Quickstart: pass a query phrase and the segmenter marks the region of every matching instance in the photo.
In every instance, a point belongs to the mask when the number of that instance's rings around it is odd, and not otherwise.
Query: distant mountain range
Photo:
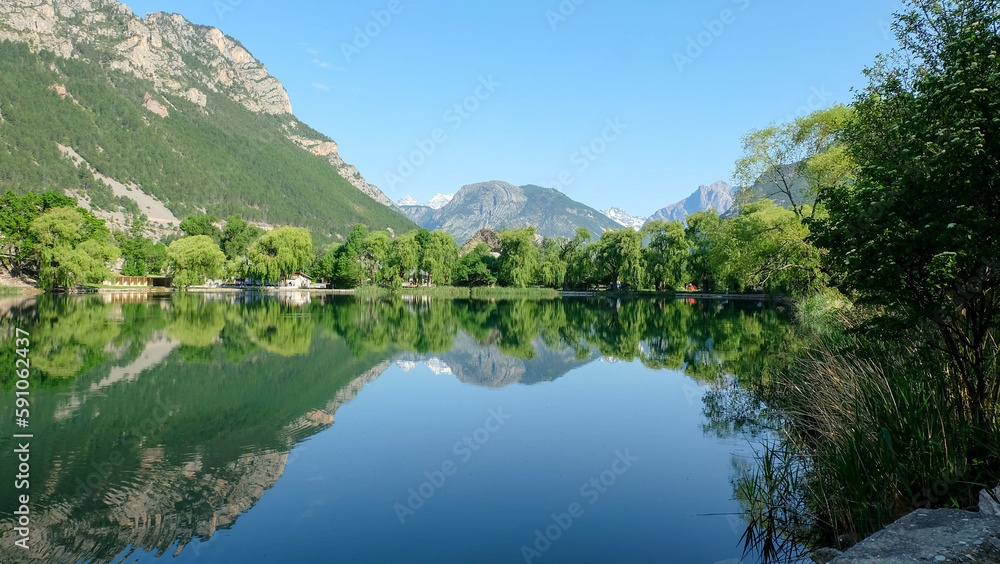
[[[492,181],[464,186],[445,206],[436,210],[428,206],[400,206],[406,216],[422,227],[446,231],[452,234],[460,244],[474,235],[481,229],[514,229],[533,225],[542,237],[574,237],[577,227],[586,227],[596,239],[606,230],[621,229],[619,225],[597,210],[573,200],[564,194],[554,189],[530,185],[520,187],[501,181]]]
[[[648,220],[675,221],[685,222],[687,216],[702,211],[713,209],[721,215],[727,212],[734,205],[734,198],[737,188],[731,186],[725,182],[721,181],[710,185],[702,185],[690,196],[684,200],[661,209],[652,215]]]

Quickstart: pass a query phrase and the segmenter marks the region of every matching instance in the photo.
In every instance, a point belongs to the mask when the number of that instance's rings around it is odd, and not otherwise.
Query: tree
[[[389,261],[392,248],[392,241],[386,231],[377,231],[369,234],[364,240],[362,248],[362,263],[367,271],[369,280],[374,284],[380,284],[393,278],[389,268]]]
[[[250,224],[239,215],[233,215],[227,218],[225,226],[221,233],[221,248],[229,260],[237,260],[246,256],[252,243],[265,233],[263,229]]]
[[[427,238],[423,249],[422,268],[429,276],[432,283],[440,285],[448,284],[451,280],[453,270],[459,254],[459,249],[455,240],[451,234],[440,231],[432,231]]]
[[[561,257],[567,268],[563,286],[567,289],[584,289],[590,287],[593,283],[596,270],[596,258],[594,254],[595,246],[587,244],[591,241],[591,235],[587,227],[577,227],[574,239],[566,243],[561,252]]]
[[[470,287],[481,286],[489,286],[495,284],[497,279],[494,272],[497,266],[496,260],[491,253],[488,245],[481,243],[460,259],[454,273],[454,281],[457,286],[466,286]]]
[[[642,236],[632,228],[624,228],[617,230],[610,230],[603,233],[598,243],[597,258],[598,267],[603,281],[616,289],[627,287],[633,289],[641,288],[643,275],[642,252]]]
[[[736,180],[743,186],[738,195],[739,205],[745,205],[752,199],[767,198],[785,202],[797,216],[802,217],[805,205],[815,206],[819,185],[835,185],[843,183],[849,175],[850,168],[843,148],[839,143],[839,134],[851,116],[851,110],[842,104],[828,109],[817,111],[784,124],[774,124],[762,129],[753,130],[742,138],[743,155],[736,163]]]
[[[359,286],[364,280],[365,271],[361,263],[361,258],[364,248],[364,242],[369,234],[367,226],[359,223],[352,230],[345,243],[336,250],[335,269],[332,277],[337,286],[344,288],[353,288]]]
[[[181,222],[179,227],[186,235],[190,237],[203,235],[208,236],[218,245],[222,240],[223,232],[213,224],[218,223],[218,218],[210,214],[195,214],[188,217]]]
[[[41,194],[30,192],[22,196],[17,195],[13,190],[7,190],[0,199],[0,262],[18,274],[33,254],[36,242],[31,232],[31,226],[34,219],[50,209],[61,207],[76,208],[76,202],[73,198],[53,192],[45,192]]]
[[[762,292],[789,292],[799,295],[804,295],[822,285],[824,278],[820,270],[820,255],[818,249],[808,242],[809,232],[802,219],[792,211],[778,206],[766,199],[749,204],[741,209],[739,216],[724,222],[711,252],[715,255],[711,262],[717,266],[716,275],[729,289],[740,291],[747,290]],[[809,207],[805,206],[799,210],[809,212]]]
[[[306,269],[313,262],[313,241],[309,229],[294,227],[283,227],[263,235],[251,248],[248,255],[248,272],[256,279],[268,282],[276,282],[284,279],[297,271]]]
[[[689,254],[689,247],[685,234],[685,229],[682,223],[676,221],[666,222],[656,220],[646,224],[641,231],[642,235],[649,238],[648,247],[644,250],[647,277],[657,291],[664,291],[668,289],[675,289],[685,282],[687,271],[687,261]]]
[[[690,254],[688,260],[688,269],[691,280],[699,289],[710,291],[715,290],[719,283],[719,268],[715,261],[720,253],[713,252],[713,248],[720,239],[723,221],[713,208],[690,215],[687,219],[688,225],[685,232],[685,236],[690,246]]]
[[[558,289],[564,287],[567,271],[567,263],[563,260],[561,251],[567,243],[566,238],[551,238],[547,237],[542,241],[537,277],[538,283],[545,287]]]
[[[403,282],[408,282],[411,276],[417,278],[421,262],[421,246],[417,239],[417,232],[411,232],[397,237],[393,243],[393,251],[390,261],[393,268],[399,279]]]
[[[499,235],[501,246],[499,262],[499,279],[501,284],[517,288],[527,288],[534,280],[538,262],[539,250],[535,243],[536,231],[534,227],[528,227],[515,230],[504,230]]]
[[[35,242],[35,256],[39,266],[39,287],[46,291],[58,287],[68,287],[89,283],[100,283],[110,278],[111,272],[108,265],[119,257],[119,251],[111,242],[110,232],[104,222],[83,208],[57,207],[42,214],[31,222],[30,233]]]
[[[1000,184],[1000,95],[1000,17],[995,0],[914,0],[912,9],[901,15],[893,27],[905,52],[902,64],[883,58],[865,72],[871,81],[855,102],[855,116],[844,135],[850,156],[856,164],[856,181],[824,190],[829,216],[813,226],[816,242],[829,251],[829,261],[846,290],[855,292],[859,301],[880,307],[899,326],[919,329],[929,345],[938,349],[950,359],[957,404],[962,406],[977,428],[984,428],[1000,397],[1000,384],[996,375],[996,332],[1000,294],[1000,200],[997,189]]]
[[[225,263],[225,256],[213,239],[205,234],[197,236],[186,237],[173,242],[167,249],[168,262],[173,278],[174,285],[181,288],[202,284],[209,278],[214,278],[222,276]]]
[[[141,216],[130,224],[128,231],[119,231],[114,234],[115,241],[121,250],[121,254],[125,261],[121,273],[125,276],[146,276],[150,274],[160,274],[167,261],[166,245],[154,243],[152,239],[145,236],[147,223],[145,216]]]

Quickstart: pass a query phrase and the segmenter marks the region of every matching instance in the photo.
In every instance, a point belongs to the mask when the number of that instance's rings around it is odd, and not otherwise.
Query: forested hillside
[[[101,174],[159,198],[179,219],[202,210],[223,217],[234,214],[273,225],[291,224],[310,228],[320,241],[340,239],[358,222],[402,232],[416,227],[393,209],[380,204],[344,179],[325,157],[310,153],[288,137],[330,140],[289,115],[254,112],[224,93],[208,91],[204,99],[160,93],[152,82],[105,67],[106,54],[83,43],[75,45],[82,57],[66,59],[45,51],[35,53],[24,43],[1,42],[0,49],[0,184],[19,192],[49,190],[79,191],[95,210],[137,212],[139,207],[127,198],[116,198],[108,186],[61,154],[59,144],[73,149]],[[195,58],[183,58],[189,69],[200,65]]]

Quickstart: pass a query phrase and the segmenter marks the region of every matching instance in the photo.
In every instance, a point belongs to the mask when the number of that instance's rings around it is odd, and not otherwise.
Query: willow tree
[[[306,269],[313,261],[313,241],[309,229],[294,227],[282,227],[264,235],[252,246],[248,254],[248,271],[253,278],[268,282],[275,282],[284,279],[298,271]]]

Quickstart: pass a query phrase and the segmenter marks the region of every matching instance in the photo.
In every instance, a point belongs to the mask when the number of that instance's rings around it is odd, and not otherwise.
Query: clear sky
[[[674,0],[652,1],[624,0],[423,0],[302,1],[228,0],[125,0],[138,15],[160,11],[179,12],[195,23],[214,26],[242,42],[288,89],[297,117],[338,141],[342,156],[394,200],[409,194],[424,202],[438,192],[453,193],[466,184],[489,180],[557,187],[573,198],[600,209],[616,206],[636,215],[648,215],[691,194],[699,185],[732,178],[734,162],[740,154],[740,137],[750,129],[854,98],[851,89],[864,86],[861,70],[895,45],[888,27],[900,0]]]

